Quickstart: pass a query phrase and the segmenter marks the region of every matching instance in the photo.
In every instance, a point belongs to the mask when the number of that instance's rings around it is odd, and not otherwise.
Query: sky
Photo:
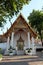
[[[25,19],[27,20],[28,15],[29,16],[33,9],[38,10],[42,10],[43,4],[43,0],[31,0],[29,4],[28,5],[24,5],[22,9],[19,13],[21,12]],[[7,31],[7,27],[9,29],[11,26],[9,21],[7,19],[7,25],[6,23],[3,29],[3,30],[2,32],[0,27],[0,35],[1,35]],[[11,20],[12,24],[16,19],[18,17],[14,16],[13,17]]]

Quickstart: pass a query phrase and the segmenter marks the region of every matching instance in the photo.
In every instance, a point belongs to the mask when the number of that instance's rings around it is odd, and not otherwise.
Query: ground
[[[0,65],[43,65],[43,52],[38,52],[37,55],[32,56],[34,55],[30,56],[28,55],[18,56],[3,56],[3,58],[1,62],[0,61]]]

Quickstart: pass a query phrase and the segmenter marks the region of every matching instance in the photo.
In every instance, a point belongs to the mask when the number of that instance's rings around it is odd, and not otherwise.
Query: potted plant
[[[28,51],[28,54],[31,55],[32,55],[32,49],[31,47]]]
[[[9,55],[13,55],[13,49],[11,45],[9,49],[8,48],[9,52]]]
[[[25,53],[27,54],[31,54],[31,52],[32,48],[27,48]]]
[[[14,54],[16,53],[16,49],[14,48],[12,49]]]
[[[12,57],[13,53],[11,49],[9,52],[9,56],[10,54]]]
[[[29,49],[28,47],[25,51],[25,55],[26,54],[28,53],[28,49]]]

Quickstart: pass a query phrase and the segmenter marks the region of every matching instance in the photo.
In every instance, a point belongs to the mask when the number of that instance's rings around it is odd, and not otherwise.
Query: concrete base
[[[19,50],[18,52],[17,50],[17,55],[24,55],[24,50],[22,51],[23,50]]]

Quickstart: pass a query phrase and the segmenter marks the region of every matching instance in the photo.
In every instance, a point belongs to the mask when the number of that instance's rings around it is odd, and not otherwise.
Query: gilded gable
[[[17,28],[27,28],[29,26],[25,25],[25,24],[24,20],[21,18],[19,18],[16,23],[14,27]]]

